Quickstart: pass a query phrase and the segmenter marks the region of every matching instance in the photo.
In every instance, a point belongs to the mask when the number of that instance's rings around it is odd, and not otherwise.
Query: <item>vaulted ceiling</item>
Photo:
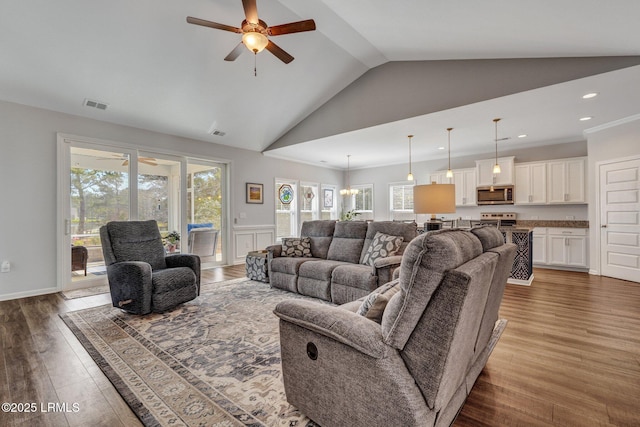
[[[97,2],[82,0],[0,0],[0,99],[130,126],[258,151],[287,158],[343,168],[346,154],[353,154],[352,167],[403,162],[407,153],[398,149],[409,133],[415,134],[416,159],[441,155],[436,148],[446,142],[446,126],[456,128],[451,155],[490,151],[493,138],[492,117],[503,116],[503,134],[512,144],[533,145],[582,139],[582,130],[640,113],[640,66],[599,73],[506,95],[485,94],[483,100],[403,117],[394,117],[351,130],[357,121],[340,127],[346,130],[317,133],[312,114],[346,88],[341,97],[379,67],[394,61],[416,61],[640,55],[640,1],[624,0],[606,3],[594,0],[539,1],[503,0],[484,2],[354,0],[350,1],[257,0],[259,17],[270,25],[314,18],[317,31],[273,37],[274,42],[296,58],[288,66],[266,51],[255,56],[247,50],[233,63],[222,60],[240,42],[239,34],[186,24],[187,15],[239,27],[244,16],[241,0],[150,0]],[[84,106],[86,98],[109,105],[105,111]],[[584,91],[599,92],[599,96],[588,102],[580,98]],[[585,114],[594,117],[586,123],[576,120]],[[225,136],[210,135],[216,129]],[[525,132],[528,138],[515,138]]]

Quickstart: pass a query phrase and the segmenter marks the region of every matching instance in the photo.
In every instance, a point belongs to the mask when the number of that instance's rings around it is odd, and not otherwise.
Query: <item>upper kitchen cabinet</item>
[[[493,174],[493,168],[495,164],[495,159],[476,160],[477,184],[479,186],[504,185],[513,185],[514,183],[513,175],[514,169],[514,156],[498,158],[498,163],[502,171],[498,174]]]
[[[470,168],[468,169],[464,169],[454,170],[453,182],[455,185],[455,200],[456,206],[476,206],[476,168]]]
[[[537,162],[535,163],[523,163],[515,165],[515,181],[514,202],[517,204],[547,204],[547,162]]]
[[[455,202],[456,206],[476,206],[476,190],[477,186],[476,181],[476,168],[467,168],[463,169],[457,169],[453,170],[453,178],[446,178],[446,171],[437,171],[429,174],[430,182],[440,184],[455,184]]]
[[[547,190],[549,203],[587,203],[586,195],[585,158],[572,158],[547,162]]]

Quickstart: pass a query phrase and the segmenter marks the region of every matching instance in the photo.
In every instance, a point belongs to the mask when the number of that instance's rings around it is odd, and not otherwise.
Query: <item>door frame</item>
[[[592,230],[589,234],[595,243],[592,247],[597,250],[591,251],[591,260],[590,267],[589,274],[598,275],[602,275],[602,262],[603,262],[601,254],[602,250],[602,229],[601,206],[602,200],[601,193],[602,189],[600,184],[601,180],[601,170],[602,166],[629,161],[640,160],[640,156],[636,155],[595,162],[594,178],[595,214],[595,224],[591,224],[589,225]]]

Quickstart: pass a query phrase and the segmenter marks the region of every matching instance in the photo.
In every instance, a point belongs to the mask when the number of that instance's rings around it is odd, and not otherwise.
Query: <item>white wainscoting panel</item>
[[[239,264],[244,263],[247,252],[265,249],[266,247],[275,243],[275,225],[256,225],[252,226],[235,226],[233,229],[234,253],[234,264]]]

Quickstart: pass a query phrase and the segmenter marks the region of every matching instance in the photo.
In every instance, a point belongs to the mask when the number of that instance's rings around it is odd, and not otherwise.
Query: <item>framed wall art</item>
[[[253,183],[246,183],[246,203],[251,204],[264,204],[263,193],[264,188],[263,184]]]

